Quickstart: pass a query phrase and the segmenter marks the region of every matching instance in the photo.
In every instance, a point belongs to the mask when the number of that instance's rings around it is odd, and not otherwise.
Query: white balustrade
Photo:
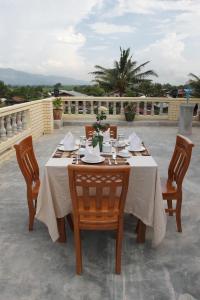
[[[22,114],[23,113],[19,112],[17,114],[17,131],[20,132],[22,131]]]
[[[86,114],[86,101],[83,101],[83,114]]]
[[[126,97],[119,98],[113,97],[88,97],[87,99],[84,97],[71,97],[68,99],[63,99],[65,110],[65,115],[72,115],[70,114],[77,115],[93,115],[97,112],[99,107],[103,106],[108,108],[108,116],[111,115],[116,118],[122,119],[124,116],[124,106],[127,102],[136,104],[135,105],[136,114],[137,118],[145,118],[147,117],[153,119],[155,115],[157,115],[156,120],[160,116],[161,120],[162,119],[168,118],[168,105],[170,104],[170,100],[161,98],[149,98],[145,99],[141,98],[131,97],[130,98]]]
[[[160,109],[159,114],[162,115],[163,113],[163,103],[160,103]]]
[[[146,115],[147,115],[147,102],[144,102],[144,109],[143,114]]]
[[[22,113],[22,128],[24,131],[27,127],[27,120],[26,113],[24,110]]]
[[[0,120],[0,139],[1,141],[5,141],[7,138],[6,134],[5,121],[5,117],[1,117]]]
[[[16,118],[16,114],[15,113],[11,115],[12,121],[12,129],[14,136],[17,132],[17,127]]]
[[[151,105],[151,114],[153,117],[154,113],[154,102],[152,102]]]
[[[116,102],[113,102],[113,115],[116,115]]]
[[[7,115],[5,119],[6,121],[6,133],[8,138],[12,136],[13,135],[11,123],[11,116],[9,115]]]
[[[136,115],[139,115],[140,113],[140,102],[137,102],[136,105]]]
[[[27,129],[28,124],[28,120],[27,118],[28,114],[27,111],[23,110],[25,111],[21,111],[14,113],[10,112],[12,113],[0,117],[0,142],[6,141],[14,136]]]
[[[120,114],[123,115],[124,113],[124,105],[122,100],[120,103]]]

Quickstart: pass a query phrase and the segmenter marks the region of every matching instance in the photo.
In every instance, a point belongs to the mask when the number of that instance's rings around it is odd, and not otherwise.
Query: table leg
[[[66,236],[65,223],[65,219],[64,217],[62,218],[57,218],[57,224],[59,233],[59,237],[58,242],[63,243],[67,242],[66,241]]]
[[[146,226],[141,220],[138,220],[137,227],[136,226],[137,238],[137,243],[143,243],[145,242]]]
[[[73,218],[72,214],[68,214],[67,216],[67,220],[69,225],[72,232],[74,232],[74,229]]]

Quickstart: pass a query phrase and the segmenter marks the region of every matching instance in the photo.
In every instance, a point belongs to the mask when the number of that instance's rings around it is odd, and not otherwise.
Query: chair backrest
[[[183,180],[189,166],[191,158],[192,153],[192,149],[194,145],[189,139],[181,135],[177,135],[175,148],[174,151],[168,170],[168,179],[169,183],[176,182],[178,190],[180,188],[181,188]]]
[[[85,131],[86,137],[87,139],[92,137],[94,132],[94,129],[92,125],[86,125],[85,127]],[[113,125],[112,125],[107,128],[110,128],[110,136],[115,139],[117,139],[117,126]]]
[[[130,166],[121,166],[117,167],[105,166],[85,166],[70,165],[68,168],[70,189],[73,207],[73,211],[75,216],[79,221],[81,217],[88,218],[95,218],[100,219],[116,216],[120,218],[123,212],[127,193],[129,178]]]
[[[33,184],[39,181],[39,169],[37,161],[34,153],[32,140],[32,136],[28,136],[20,142],[19,143],[14,145],[14,147],[16,151],[17,160],[22,173],[24,177],[28,187],[32,188]]]

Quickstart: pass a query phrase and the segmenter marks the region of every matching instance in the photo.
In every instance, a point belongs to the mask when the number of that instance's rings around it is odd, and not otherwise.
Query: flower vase
[[[99,134],[94,135],[92,141],[92,146],[95,147],[97,146],[98,143],[99,145],[100,152],[102,152],[103,144],[103,136],[102,135],[98,133]]]

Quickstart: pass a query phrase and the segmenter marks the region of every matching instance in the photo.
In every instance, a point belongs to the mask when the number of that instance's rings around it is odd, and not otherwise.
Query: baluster
[[[140,102],[137,101],[136,106],[136,115],[139,115],[140,111]]]
[[[116,102],[113,102],[113,115],[116,115]]]
[[[12,117],[12,129],[14,136],[17,132],[17,127],[16,118],[16,114],[14,114],[16,113],[12,114],[11,119]]]
[[[26,111],[23,111],[22,114],[22,128],[24,131],[27,127],[27,115]]]
[[[11,137],[13,135],[12,132],[11,120],[11,116],[9,115],[7,115],[5,119],[6,121],[6,127],[7,137]]]
[[[71,114],[71,101],[68,101],[68,114]]]
[[[151,105],[151,114],[153,117],[154,113],[154,102],[152,102]]]
[[[21,116],[21,112],[18,112],[17,115],[17,131],[20,132],[22,131],[22,125]]]
[[[147,115],[147,102],[144,102],[144,113],[142,114]]]
[[[159,114],[162,115],[163,113],[163,103],[160,103],[160,109]]]
[[[124,114],[124,110],[123,101],[121,101],[120,108],[120,114],[123,115]]]
[[[77,101],[75,101],[75,114],[78,115],[79,111],[78,110],[79,102]]]
[[[94,102],[92,101],[90,101],[91,106],[90,113],[93,114],[94,114]]]
[[[86,101],[83,101],[83,114],[86,114]]]
[[[5,141],[7,139],[6,135],[6,131],[5,126],[4,117],[1,117],[0,120],[0,137],[1,141]]]

